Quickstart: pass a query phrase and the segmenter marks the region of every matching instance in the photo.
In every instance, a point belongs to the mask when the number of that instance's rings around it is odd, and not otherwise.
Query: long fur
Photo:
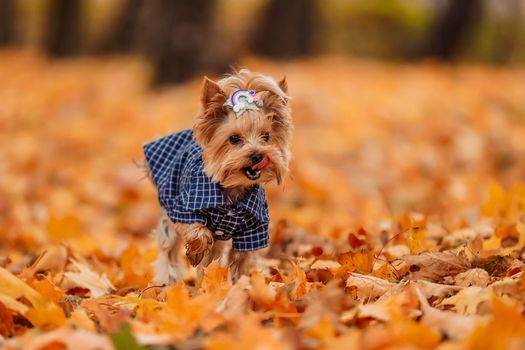
[[[201,99],[201,109],[196,117],[193,129],[194,135],[203,150],[204,172],[221,185],[227,198],[233,202],[241,200],[246,189],[256,184],[264,185],[272,181],[281,182],[288,172],[288,165],[291,157],[290,148],[292,129],[291,111],[288,105],[287,84],[285,78],[278,83],[269,77],[246,69],[240,69],[216,82],[204,77]],[[231,252],[231,241],[214,241],[211,233],[203,224],[166,224],[167,216],[161,218],[157,234],[160,250],[159,257],[155,265],[157,283],[168,283],[180,279],[178,255],[178,249],[184,241],[186,249],[186,255],[192,264],[198,268],[198,276],[202,275],[203,268],[215,259],[219,259],[222,264],[231,266],[232,278],[237,279],[240,275],[250,273],[257,256],[252,252]],[[225,109],[224,104],[231,93],[239,89],[254,90],[263,103],[263,107],[256,111],[248,110],[239,118],[231,111]],[[260,178],[255,181],[249,179],[242,170],[251,164],[250,155],[255,152],[265,155],[270,161],[268,166],[262,170]],[[241,137],[241,144],[230,144],[229,139],[233,134]],[[263,139],[265,134],[269,134],[269,140]]]

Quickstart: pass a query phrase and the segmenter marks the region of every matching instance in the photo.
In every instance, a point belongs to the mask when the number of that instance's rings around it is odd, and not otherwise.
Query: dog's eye
[[[269,133],[267,132],[266,132],[261,136],[264,142],[268,142],[270,137]]]
[[[230,143],[236,145],[234,144],[239,144],[241,142],[241,138],[237,135],[233,135],[229,137],[229,141]]]

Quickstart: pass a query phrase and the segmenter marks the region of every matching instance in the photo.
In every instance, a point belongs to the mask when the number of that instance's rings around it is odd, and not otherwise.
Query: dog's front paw
[[[213,237],[211,233],[208,228],[203,225],[199,224],[193,224],[186,233],[186,241],[185,245],[186,249],[186,256],[190,261],[193,266],[197,266],[207,254],[210,254],[213,243]]]

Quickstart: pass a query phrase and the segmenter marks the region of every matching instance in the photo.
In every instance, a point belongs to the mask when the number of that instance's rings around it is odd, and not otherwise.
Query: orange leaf
[[[35,326],[44,329],[53,329],[65,323],[65,317],[63,311],[60,307],[22,281],[6,270],[0,267],[0,296],[4,296],[8,298],[16,299],[24,297],[31,303],[31,307],[28,308],[24,314]]]
[[[231,287],[231,280],[228,267],[224,268],[220,266],[218,260],[214,260],[210,265],[205,268],[203,281],[202,284],[202,288],[204,292],[209,293],[220,299],[223,298]]]

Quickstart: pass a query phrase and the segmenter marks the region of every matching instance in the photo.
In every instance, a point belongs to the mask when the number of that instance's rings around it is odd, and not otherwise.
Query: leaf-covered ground
[[[244,65],[279,78],[288,75],[296,126],[291,174],[284,187],[273,187],[268,190],[272,217],[272,246],[261,254],[261,270],[231,285],[227,271],[212,263],[200,289],[194,286],[194,272],[187,267],[184,281],[166,288],[150,285],[156,248],[150,233],[156,223],[157,203],[153,188],[140,168],[142,144],[158,136],[190,126],[198,105],[200,78],[186,85],[153,92],[147,89],[149,71],[141,62],[125,58],[105,60],[92,59],[52,62],[29,53],[1,52],[0,57],[0,346],[10,349],[137,349],[141,346],[223,349],[525,349],[525,214],[525,185],[519,182],[525,174],[525,69],[470,66],[449,67],[428,63],[401,65],[333,58],[284,63],[247,60]]]

